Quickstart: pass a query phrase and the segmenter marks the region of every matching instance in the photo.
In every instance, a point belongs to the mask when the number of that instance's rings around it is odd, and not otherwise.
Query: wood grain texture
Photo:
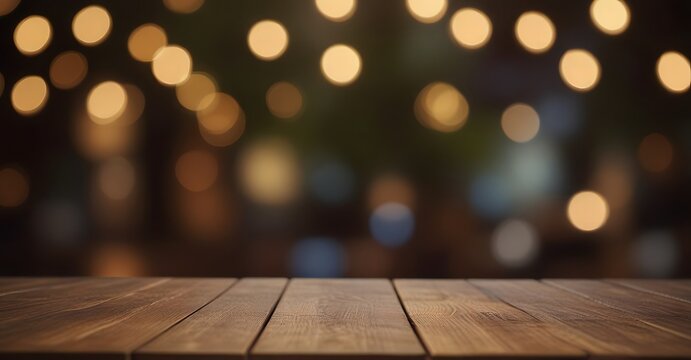
[[[627,312],[637,319],[653,326],[661,328],[691,340],[691,304],[671,298],[643,292],[630,288],[596,280],[545,280],[545,283],[564,289],[615,309]]]
[[[89,279],[79,280],[71,286],[57,289],[46,289],[10,295],[0,298],[2,313],[0,324],[0,359],[128,359],[129,353],[212,300],[231,285],[231,279],[183,279],[149,278],[145,279]]]
[[[685,302],[691,303],[691,280],[658,280],[636,279],[610,279],[609,281],[619,285],[658,295],[670,297]]]
[[[558,322],[569,326],[566,331],[559,330],[553,334],[588,353],[591,358],[604,358],[611,359],[643,357],[654,358],[691,358],[691,342],[684,338],[648,325],[637,320],[627,313],[573,294],[558,288],[533,280],[471,280],[472,284],[541,320],[547,322]]]
[[[135,352],[133,360],[154,360],[174,358],[178,360],[227,359],[245,359],[251,346],[268,319],[287,283],[287,279],[281,278],[246,278],[239,281],[219,297]]]
[[[464,358],[499,358],[503,359],[516,358],[562,358],[585,357],[584,352],[553,335],[559,328],[564,329],[563,325],[553,322],[544,322],[493,297],[488,296],[464,280],[395,280],[394,284],[403,304],[417,331],[433,358],[457,359]]]
[[[424,359],[425,353],[405,315],[390,281],[383,279],[293,279],[289,284],[272,317],[251,352],[252,359],[336,359],[340,360],[353,359]]]

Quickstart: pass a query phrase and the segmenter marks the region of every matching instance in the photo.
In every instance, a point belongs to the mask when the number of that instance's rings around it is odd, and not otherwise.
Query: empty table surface
[[[143,360],[170,359],[398,359],[496,359],[525,358],[558,359],[585,358],[691,358],[691,282],[687,280],[650,280],[626,279],[582,280],[384,279],[188,278],[0,278],[0,359],[128,359]]]

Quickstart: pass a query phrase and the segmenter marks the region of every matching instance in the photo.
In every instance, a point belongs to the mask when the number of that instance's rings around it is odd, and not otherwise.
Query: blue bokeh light
[[[370,231],[375,240],[387,247],[398,247],[409,241],[412,236],[415,225],[415,219],[411,210],[406,206],[402,204],[393,202],[389,202],[381,205],[374,210],[369,220]]]
[[[293,248],[291,254],[291,267],[293,275],[303,277],[338,277],[343,276],[345,268],[346,256],[345,252],[341,244],[335,239],[328,237],[309,237],[299,241]]]

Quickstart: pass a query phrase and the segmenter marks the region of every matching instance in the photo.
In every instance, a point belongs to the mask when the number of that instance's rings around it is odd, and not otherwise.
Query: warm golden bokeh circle
[[[327,80],[333,84],[339,86],[344,86],[350,84],[356,80],[361,72],[362,62],[360,55],[353,47],[342,44],[337,44],[326,49],[321,58],[321,69],[322,73]]]
[[[673,93],[682,93],[688,91],[691,84],[691,66],[688,59],[680,53],[675,51],[670,51],[663,54],[657,61],[656,70],[657,76],[662,85],[669,91]]]
[[[178,100],[182,106],[189,110],[196,111],[200,111],[205,109],[213,103],[217,89],[215,81],[208,75],[204,73],[194,73],[184,82],[176,87],[176,95]]]
[[[218,135],[226,133],[232,129],[238,122],[243,115],[243,111],[237,101],[230,95],[223,93],[207,94],[207,99],[201,100],[210,104],[207,107],[197,112],[197,118],[199,123],[208,133]]]
[[[111,31],[112,25],[111,15],[104,7],[92,5],[80,10],[75,16],[72,23],[72,30],[75,37],[82,45],[89,46],[95,46],[105,41]]]
[[[492,34],[492,23],[485,13],[475,8],[464,8],[455,12],[451,18],[449,26],[451,34],[454,40],[461,46],[468,49],[477,49],[482,47],[489,41]]]
[[[556,31],[553,23],[545,14],[534,11],[529,11],[521,15],[517,21],[515,27],[515,34],[518,41],[527,51],[534,53],[543,53],[550,49],[554,43],[556,35]]]
[[[297,157],[292,146],[284,140],[271,138],[258,141],[243,149],[240,157],[239,168],[241,183],[248,197],[255,202],[263,205],[276,206],[285,205],[296,199],[300,192],[300,184],[301,178]]]
[[[274,84],[267,90],[266,97],[266,103],[268,108],[273,115],[280,118],[289,119],[295,117],[301,112],[303,104],[303,98],[299,89],[294,85],[288,82],[282,81]]]
[[[192,67],[192,58],[187,50],[177,45],[172,45],[161,48],[157,51],[152,62],[152,71],[156,79],[162,84],[168,86],[174,86],[182,83],[187,80],[191,73]]]
[[[624,1],[620,0],[595,0],[591,2],[590,11],[590,17],[596,27],[605,34],[612,35],[618,35],[625,31],[628,27],[630,20],[630,12],[628,7]]]
[[[248,34],[247,41],[251,52],[259,59],[267,61],[274,60],[280,57],[286,50],[288,46],[289,40],[287,31],[283,25],[273,20],[262,20],[253,25]]]
[[[152,61],[157,51],[167,45],[167,36],[164,30],[156,24],[148,23],[138,27],[130,34],[128,41],[128,49],[132,57],[138,61],[147,62]]]
[[[73,88],[80,84],[87,74],[88,68],[88,64],[86,59],[81,53],[74,51],[66,51],[57,56],[52,62],[51,64],[49,73],[52,84],[57,88],[65,90]]]
[[[582,231],[593,231],[602,227],[606,222],[609,216],[609,207],[607,202],[601,194],[591,191],[583,191],[574,195],[570,200],[567,207],[567,217],[573,226]]]
[[[335,22],[342,22],[348,20],[355,13],[357,6],[357,0],[315,0],[315,4],[319,12],[328,19]]]
[[[442,132],[450,132],[455,131],[463,127],[469,114],[469,106],[467,101],[463,95],[452,85],[442,82],[435,82],[428,85],[419,92],[414,105],[414,112],[419,122],[424,126]]]
[[[598,83],[601,75],[600,64],[593,54],[583,49],[573,49],[564,53],[560,61],[559,68],[561,77],[567,86],[576,91],[581,92],[591,91]]]
[[[178,159],[175,166],[175,171],[176,177],[181,185],[186,189],[190,191],[197,192],[203,191],[211,187],[217,180],[219,169],[218,161],[215,155],[207,151],[201,150],[191,150],[181,155]]]
[[[17,49],[23,54],[29,56],[35,55],[41,53],[49,45],[52,38],[52,28],[49,21],[45,17],[33,15],[28,17],[23,20],[16,26],[13,37]]]
[[[20,1],[21,0],[4,0],[0,1],[0,16],[4,16],[10,13],[19,5]]]
[[[413,18],[422,23],[428,24],[437,22],[445,15],[448,5],[448,0],[406,0],[406,8]]]
[[[133,165],[126,159],[122,157],[116,157],[105,162],[99,167],[98,174],[98,180],[99,188],[106,197],[112,200],[123,200],[131,195],[136,183],[136,173]]]
[[[94,87],[89,93],[87,99],[87,112],[94,123],[101,124],[107,124],[113,122],[124,112],[127,105],[127,92],[121,84],[113,81],[105,81]]]
[[[501,122],[501,126],[503,131],[508,138],[516,142],[521,143],[527,142],[533,139],[538,133],[540,126],[540,122],[538,114],[531,106],[523,103],[516,103],[507,108],[502,115]]]
[[[47,84],[41,77],[32,75],[21,79],[13,86],[11,97],[11,101],[14,108],[19,114],[26,115],[31,115],[40,111],[45,105],[48,99],[48,95],[49,93]]]
[[[192,13],[196,11],[204,5],[205,0],[163,0],[163,5],[171,11],[182,14],[188,14]]]

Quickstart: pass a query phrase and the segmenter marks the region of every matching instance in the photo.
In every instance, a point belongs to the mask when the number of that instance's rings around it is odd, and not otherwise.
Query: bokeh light
[[[255,202],[262,205],[276,206],[285,205],[295,200],[300,193],[301,183],[301,178],[296,155],[291,145],[284,140],[276,138],[269,138],[253,143],[242,151],[240,159],[240,169],[241,183],[246,195]]]
[[[206,96],[200,103],[209,104],[203,109],[197,112],[197,118],[200,126],[204,128],[206,132],[213,134],[221,134],[226,133],[232,129],[244,115],[238,103],[232,96],[222,93],[214,93]]]
[[[112,200],[121,200],[126,198],[131,195],[136,183],[136,174],[133,165],[126,159],[122,157],[117,157],[107,161],[100,166],[98,170],[98,184],[100,189],[105,196]]]
[[[631,248],[630,259],[636,276],[656,278],[674,276],[680,261],[680,256],[683,252],[680,248],[678,240],[671,232],[663,230],[655,230],[644,233],[634,240]]]
[[[29,194],[29,182],[27,177],[22,170],[14,167],[5,167],[0,170],[0,207],[6,207],[10,208],[19,206],[25,202]]]
[[[527,266],[534,261],[537,255],[539,247],[539,241],[537,232],[531,224],[525,221],[516,219],[509,219],[498,225],[492,236],[492,253],[497,262],[506,267],[511,268],[519,268]]]
[[[472,179],[469,189],[469,201],[475,213],[482,217],[493,220],[501,218],[507,215],[510,211],[513,205],[511,195],[510,180],[505,177],[493,172],[488,172],[479,174]]]
[[[680,53],[675,51],[670,51],[665,53],[658,59],[656,68],[657,70],[657,76],[662,85],[669,91],[673,93],[680,93],[688,91],[691,84],[691,66],[688,59]]]
[[[437,22],[445,15],[448,5],[448,0],[406,0],[406,8],[413,18],[422,23],[428,24]]]
[[[215,81],[206,74],[197,72],[191,74],[189,78],[183,83],[176,87],[176,95],[178,100],[182,106],[189,110],[196,111],[200,111],[206,109],[213,103],[216,98],[217,87]]]
[[[337,240],[327,237],[308,237],[297,242],[291,251],[290,263],[292,274],[299,277],[342,277],[345,271],[346,257],[346,253],[342,246]]]
[[[49,44],[52,38],[52,29],[50,23],[45,17],[33,15],[26,18],[19,23],[15,29],[14,34],[14,43],[18,50],[23,54],[29,56],[35,55],[41,53]]]
[[[102,160],[132,151],[138,141],[136,128],[126,122],[119,120],[104,124],[98,124],[92,121],[90,117],[84,111],[75,117],[73,126],[74,136],[77,148],[82,156],[94,160]],[[134,101],[128,101],[129,105]]]
[[[124,113],[128,100],[127,93],[122,85],[113,81],[105,81],[94,87],[89,93],[86,106],[88,114],[93,121],[98,124],[107,124],[115,121],[118,117]]]
[[[518,19],[515,26],[515,34],[518,41],[527,51],[534,53],[543,53],[550,49],[554,43],[556,35],[556,31],[553,23],[545,14],[534,11],[530,11],[522,14]]]
[[[19,5],[20,1],[21,0],[2,0],[4,1],[0,1],[0,16],[2,16],[6,15],[10,13]]]
[[[390,247],[398,247],[409,241],[413,234],[415,227],[415,218],[411,209],[403,204],[394,202],[388,202],[377,207],[370,216],[369,225],[370,232],[375,240],[385,246]]]
[[[57,88],[65,90],[73,88],[80,84],[87,74],[88,68],[88,64],[86,59],[81,53],[74,51],[66,51],[57,56],[51,63],[49,73],[52,84]]]
[[[474,8],[463,8],[454,13],[450,21],[450,31],[453,38],[460,46],[469,49],[477,49],[485,45],[490,39],[492,32],[492,25],[490,20],[484,12]]]
[[[195,192],[199,192],[208,189],[216,183],[219,171],[219,165],[216,156],[207,151],[201,150],[191,150],[181,155],[177,160],[175,167],[175,172],[178,182],[187,190]]]
[[[582,231],[593,231],[602,227],[606,222],[609,216],[609,207],[607,201],[598,193],[591,191],[583,191],[574,195],[570,200],[567,207],[567,215],[569,220],[573,226]]]
[[[620,34],[626,30],[630,21],[630,12],[628,7],[624,1],[620,0],[595,0],[591,3],[590,10],[590,16],[595,26],[601,31],[606,34],[612,35],[616,35]]]
[[[268,61],[274,60],[280,57],[286,50],[288,46],[289,40],[287,31],[283,25],[273,20],[262,20],[253,25],[248,34],[247,40],[250,50],[258,59]]]
[[[588,51],[581,49],[573,49],[564,53],[560,61],[559,68],[562,79],[570,88],[576,91],[583,92],[591,90],[596,86],[600,78],[600,65],[597,59]]]
[[[347,85],[355,81],[361,72],[362,64],[361,58],[357,50],[350,46],[342,44],[336,44],[325,50],[321,58],[321,71],[325,78],[334,85],[343,86]]]
[[[105,41],[110,33],[112,25],[111,17],[108,11],[104,8],[100,6],[88,6],[78,12],[75,16],[72,23],[72,30],[77,41],[86,46],[95,46]]]
[[[12,90],[11,97],[12,105],[17,112],[22,115],[31,115],[40,111],[47,102],[49,94],[47,84],[40,76],[27,76],[19,80],[14,86]]]
[[[402,204],[409,208],[413,209],[416,202],[416,196],[414,186],[405,178],[396,174],[383,174],[374,179],[370,185],[368,191],[367,203],[370,210],[374,210],[384,204],[392,202]]]
[[[155,55],[152,64],[152,70],[155,77],[158,81],[164,85],[171,86],[177,85],[182,83],[188,79],[191,73],[192,67],[192,58],[187,50],[177,45],[171,45],[159,49]]]
[[[674,153],[673,147],[670,141],[664,135],[657,133],[653,133],[646,136],[641,142],[638,149],[638,156],[642,166],[646,170],[652,172],[661,172],[667,169],[671,164],[673,159]]]
[[[171,11],[182,14],[188,14],[192,13],[196,11],[204,5],[205,0],[163,0],[163,5]]]
[[[139,26],[131,33],[128,40],[128,49],[132,57],[137,60],[143,62],[151,62],[158,50],[164,47],[168,44],[167,36],[163,28],[155,24],[150,23]]]
[[[348,20],[355,13],[357,6],[357,0],[315,0],[315,4],[319,12],[326,18],[335,22],[342,22]]]
[[[501,119],[501,125],[502,129],[508,138],[516,142],[521,143],[527,142],[533,139],[539,131],[540,123],[539,117],[536,111],[529,105],[521,103],[517,103],[508,107],[504,112]]]
[[[89,264],[91,276],[114,277],[130,277],[146,275],[146,262],[142,255],[133,247],[124,243],[114,242],[108,242],[98,247],[91,256]]]
[[[463,127],[466,122],[469,112],[469,106],[464,96],[453,86],[447,83],[441,82],[435,82],[428,85],[419,92],[414,105],[414,110],[417,120],[424,126],[442,132],[450,132],[455,131]]]
[[[266,103],[268,108],[273,115],[279,118],[288,119],[295,117],[301,112],[303,103],[303,98],[299,89],[294,85],[288,82],[282,81],[274,84],[267,90],[266,97]]]

